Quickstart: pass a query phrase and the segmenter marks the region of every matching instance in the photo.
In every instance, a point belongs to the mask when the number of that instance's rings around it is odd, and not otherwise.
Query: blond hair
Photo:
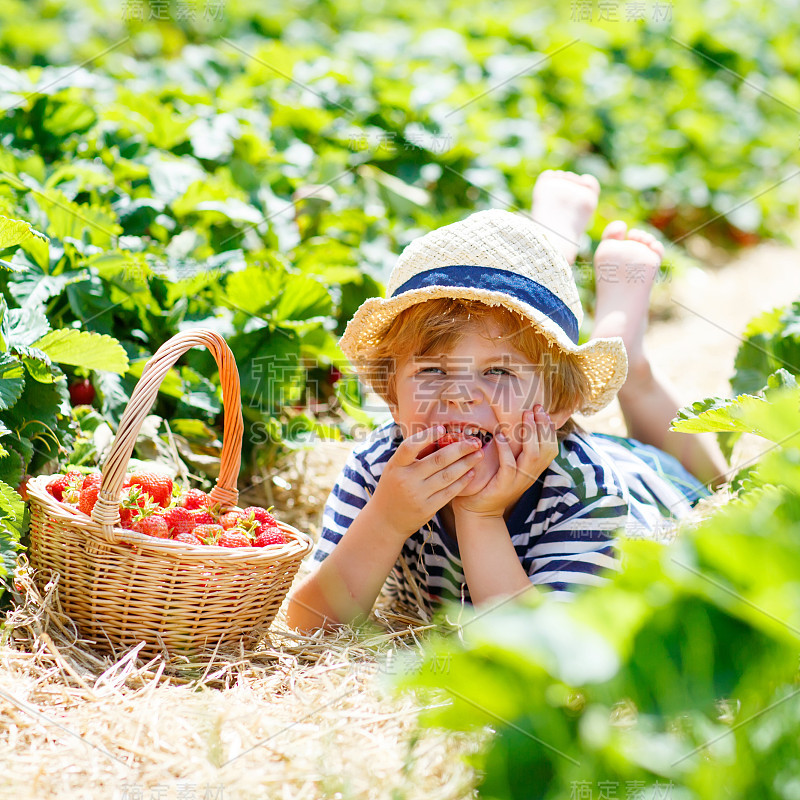
[[[359,363],[359,371],[377,394],[392,406],[397,404],[395,379],[398,363],[403,359],[449,352],[463,337],[466,325],[497,323],[503,338],[533,364],[541,366],[541,372],[545,379],[545,391],[549,401],[547,410],[553,413],[566,409],[576,409],[585,403],[590,394],[590,384],[575,355],[560,350],[535,329],[530,321],[502,306],[490,306],[479,301],[454,298],[437,298],[413,305],[398,314],[377,344],[370,349]],[[559,440],[580,426],[570,417],[558,431]]]

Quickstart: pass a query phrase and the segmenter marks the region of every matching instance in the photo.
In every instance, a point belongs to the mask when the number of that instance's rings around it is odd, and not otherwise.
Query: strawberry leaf
[[[33,228],[29,223],[22,220],[8,218],[4,216],[0,216],[0,250],[2,250],[19,245],[35,237],[39,237],[46,241],[46,236]]]
[[[116,339],[107,335],[73,329],[61,329],[52,331],[36,341],[34,345],[48,355],[53,362],[82,367],[86,369],[107,371],[122,374],[128,370],[128,358],[125,351]]]
[[[22,394],[25,384],[23,364],[10,353],[0,353],[0,410],[7,410],[13,406]]]

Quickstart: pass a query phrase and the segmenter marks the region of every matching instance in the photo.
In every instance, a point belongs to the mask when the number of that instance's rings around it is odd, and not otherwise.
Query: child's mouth
[[[493,438],[493,434],[489,432],[477,428],[472,430],[466,428],[460,433],[466,438],[472,438],[477,439],[481,442],[482,448],[489,444]]]
[[[493,434],[477,427],[468,425],[463,428],[446,428],[446,432],[436,441],[419,453],[418,458],[422,458],[450,444],[467,439],[477,439],[481,444],[481,449],[483,449],[493,440]]]

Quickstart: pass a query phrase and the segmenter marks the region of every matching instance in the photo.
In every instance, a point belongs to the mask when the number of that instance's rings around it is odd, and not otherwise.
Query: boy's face
[[[476,426],[493,437],[483,447],[484,457],[475,467],[475,475],[461,496],[478,493],[496,473],[499,463],[494,436],[501,431],[507,436],[515,458],[519,456],[526,436],[535,435],[535,429],[523,425],[523,413],[538,403],[549,413],[556,429],[565,423],[574,408],[552,413],[546,388],[549,383],[543,365],[534,364],[506,341],[499,326],[493,321],[468,324],[460,341],[447,353],[398,359],[396,378],[397,405],[392,406],[392,414],[405,438],[433,425],[442,424],[449,430],[462,430],[467,426]]]

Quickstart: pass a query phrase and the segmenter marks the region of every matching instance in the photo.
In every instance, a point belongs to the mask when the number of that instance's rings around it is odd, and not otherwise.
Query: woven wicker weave
[[[91,519],[70,505],[58,502],[45,489],[52,476],[39,476],[27,484],[31,507],[31,562],[42,585],[49,579],[51,570],[60,573],[59,598],[66,613],[78,624],[82,635],[95,641],[100,649],[146,642],[142,655],[161,653],[191,655],[221,643],[229,643],[271,622],[288,591],[302,559],[312,548],[311,537],[281,522],[288,543],[264,547],[227,548],[186,544],[147,536],[118,527],[120,492],[139,429],[154,402],[164,376],[177,359],[193,346],[206,346],[213,354],[220,372],[225,412],[220,477],[209,495],[227,509],[235,508],[238,498],[236,484],[240,463],[243,426],[238,371],[231,351],[219,335],[209,330],[194,330],[177,335],[163,345],[149,361],[131,397],[103,469],[101,491]]]

